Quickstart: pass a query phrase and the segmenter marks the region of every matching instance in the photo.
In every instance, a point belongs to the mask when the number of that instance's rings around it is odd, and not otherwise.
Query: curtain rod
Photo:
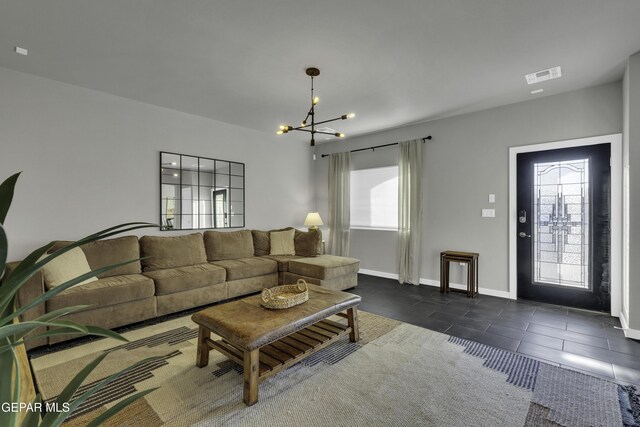
[[[371,147],[352,150],[349,152],[351,153],[370,150],[375,151],[375,149],[380,148],[397,145],[399,144],[397,141],[396,143],[392,143],[375,146]],[[424,144],[427,140],[431,140],[432,136],[430,135],[421,139]],[[330,154],[322,154],[321,156],[322,158],[330,156]]]

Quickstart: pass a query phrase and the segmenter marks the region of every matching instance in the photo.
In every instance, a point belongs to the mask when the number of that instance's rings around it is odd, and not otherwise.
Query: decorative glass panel
[[[589,216],[589,158],[569,161],[538,163],[534,164],[534,222],[533,226],[534,262],[534,282],[580,288],[590,289],[589,274]]]

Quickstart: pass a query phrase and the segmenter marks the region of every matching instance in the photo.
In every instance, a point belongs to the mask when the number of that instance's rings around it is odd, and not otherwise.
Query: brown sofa
[[[68,315],[66,319],[108,328],[114,328],[260,291],[265,288],[303,278],[309,282],[341,290],[356,287],[359,261],[352,258],[323,255],[320,231],[304,232],[296,230],[294,240],[296,255],[270,255],[269,231],[251,230],[240,230],[231,232],[210,231],[177,237],[129,236],[94,242],[81,247],[92,270],[132,259],[141,259],[98,276],[98,280],[68,289],[43,304],[21,315],[21,321],[31,320],[53,310],[74,305],[90,305],[84,310]],[[42,272],[32,277],[18,293],[17,305],[24,305],[47,290]],[[74,337],[63,335],[29,342],[27,348],[56,343]],[[10,263],[7,268],[11,271],[19,263]],[[69,243],[58,242],[53,250]]]

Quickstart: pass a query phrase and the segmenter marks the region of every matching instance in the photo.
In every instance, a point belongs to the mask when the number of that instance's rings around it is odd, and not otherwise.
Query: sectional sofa
[[[320,231],[304,232],[288,228],[273,231],[243,230],[228,232],[209,231],[176,237],[128,236],[94,242],[81,247],[91,270],[129,260],[136,261],[100,275],[92,281],[68,289],[22,315],[20,321],[26,321],[60,308],[77,305],[89,305],[84,310],[68,315],[67,319],[90,325],[113,328],[257,292],[284,283],[294,283],[301,277],[308,282],[338,290],[343,290],[357,286],[358,259],[323,255]],[[51,287],[41,272],[30,279],[18,293],[17,304],[24,305]],[[290,231],[294,234],[294,249],[285,255],[271,255],[271,232]],[[67,340],[74,336],[62,335],[28,342],[27,349]],[[62,247],[70,242],[57,242],[52,251]],[[7,268],[12,270],[19,263],[10,263]]]

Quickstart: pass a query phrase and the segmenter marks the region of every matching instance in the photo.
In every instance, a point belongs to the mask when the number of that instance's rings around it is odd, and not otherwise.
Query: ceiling
[[[303,71],[310,66],[320,67],[321,75],[315,79],[316,93],[320,98],[316,116],[320,120],[355,111],[357,118],[331,126],[352,136],[620,80],[627,57],[640,49],[640,0],[400,0],[395,2],[378,0],[253,0],[135,0],[0,0],[0,66],[265,132],[274,133],[280,123],[298,124],[309,108],[309,79]],[[523,75],[558,65],[562,67],[563,78],[528,86]],[[27,48],[28,57],[14,53],[15,45]],[[531,89],[544,88],[544,93],[531,95]],[[282,137],[307,139],[305,134]]]

